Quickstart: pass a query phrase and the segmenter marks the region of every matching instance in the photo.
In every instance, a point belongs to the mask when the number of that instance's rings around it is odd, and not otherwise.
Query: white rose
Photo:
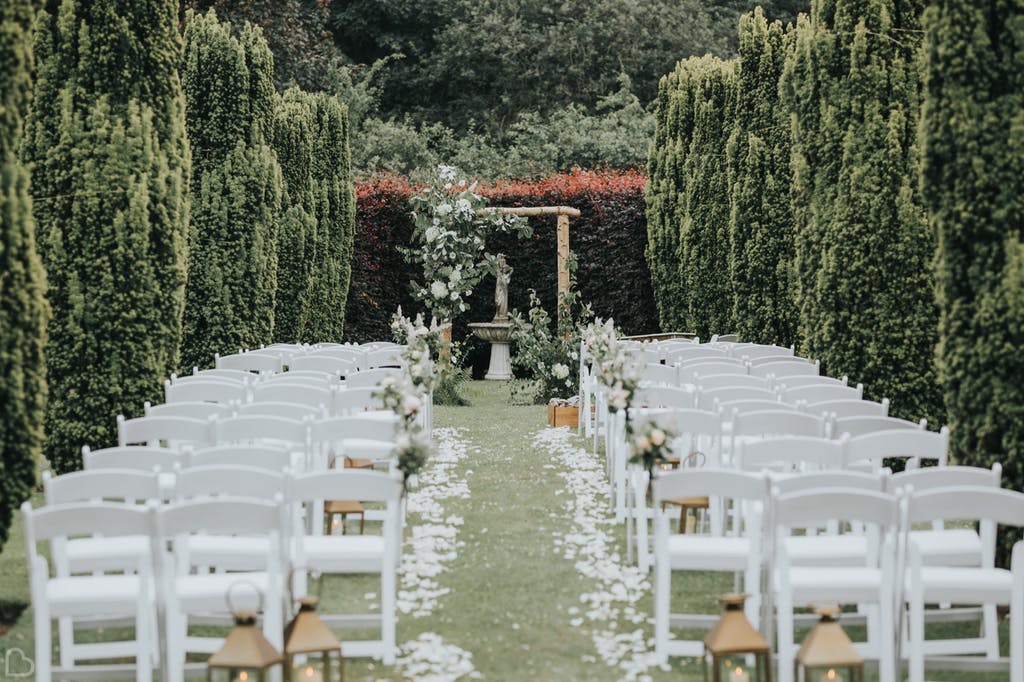
[[[446,284],[441,281],[436,281],[431,284],[430,290],[432,295],[435,299],[442,299],[447,297],[449,292]]]
[[[610,392],[610,401],[613,407],[617,410],[621,410],[627,408],[626,397],[626,392],[621,389],[617,389]]]
[[[665,432],[658,428],[656,428],[651,431],[650,438],[651,443],[656,446],[660,446],[664,444],[666,436]]]
[[[638,452],[645,452],[649,450],[651,446],[651,441],[645,436],[639,436],[635,442],[636,448]]]
[[[412,444],[411,439],[408,434],[404,433],[399,433],[395,438],[394,443],[397,450],[401,451],[405,451],[410,448]]]
[[[446,202],[438,205],[435,209],[436,214],[442,217],[446,216],[452,212],[452,205]]]
[[[406,395],[404,402],[405,415],[411,415],[417,413],[421,409],[422,403],[418,397],[414,395]]]
[[[457,291],[453,291],[450,295],[450,300],[455,301],[459,300],[459,294]]]
[[[558,379],[565,379],[569,374],[569,368],[565,365],[561,363],[556,363],[552,368],[552,374]]]
[[[427,242],[432,242],[436,240],[440,235],[440,231],[437,227],[431,226],[425,232],[425,238]]]

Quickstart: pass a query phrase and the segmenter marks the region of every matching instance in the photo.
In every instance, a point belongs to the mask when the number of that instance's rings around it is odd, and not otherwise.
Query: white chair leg
[[[923,595],[918,585],[912,585],[911,592],[909,596],[909,640],[908,662],[909,682],[924,682],[924,659],[923,644],[925,635]]]
[[[668,654],[671,582],[671,572],[666,560],[655,560],[654,604],[655,624],[655,654],[659,663],[665,663],[668,659]]]
[[[1013,578],[1010,603],[1010,682],[1024,682],[1024,543],[1018,542],[1013,549],[1011,559],[1012,576]]]
[[[382,660],[383,665],[394,665],[396,657],[396,574],[385,566],[381,578],[381,603],[382,643],[383,647]]]
[[[878,634],[880,640],[878,644],[879,650],[879,682],[895,682],[896,663],[895,646],[895,620],[893,609],[892,599],[887,597],[892,594],[890,590],[880,599],[879,612],[880,627]]]
[[[135,615],[135,622],[136,678],[137,682],[150,682],[152,678],[153,667],[152,644],[154,637],[150,629],[151,616],[147,600],[141,600]]]
[[[69,617],[62,617],[57,619],[58,625],[59,656],[61,668],[71,668],[75,665],[74,650],[75,645],[74,640],[73,620]]]
[[[777,663],[778,667],[778,682],[793,682],[794,676],[794,661],[795,657],[793,625],[793,602],[791,593],[785,589],[779,590],[777,606],[777,617],[778,629],[777,633],[778,649]]]
[[[50,682],[52,673],[52,642],[51,621],[48,608],[37,601],[34,622],[35,656],[35,673],[37,682]]]
[[[998,622],[997,613],[995,604],[984,604],[982,608],[983,619],[982,617],[983,636],[985,641],[985,654],[988,659],[999,659],[999,645]]]

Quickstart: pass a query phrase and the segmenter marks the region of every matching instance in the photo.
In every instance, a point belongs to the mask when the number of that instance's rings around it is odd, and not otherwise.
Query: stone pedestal
[[[473,323],[469,325],[475,336],[491,343],[490,361],[487,374],[483,377],[487,380],[505,381],[512,378],[510,362],[510,353],[509,349],[510,331],[508,322],[491,322],[487,323]]]

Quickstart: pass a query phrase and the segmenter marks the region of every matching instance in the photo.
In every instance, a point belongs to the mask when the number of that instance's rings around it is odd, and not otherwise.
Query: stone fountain
[[[475,336],[491,344],[490,360],[488,370],[484,378],[488,380],[508,380],[512,378],[509,352],[510,330],[508,311],[508,288],[513,269],[507,263],[503,254],[498,254],[497,262],[495,297],[496,313],[491,322],[473,323],[469,325]]]

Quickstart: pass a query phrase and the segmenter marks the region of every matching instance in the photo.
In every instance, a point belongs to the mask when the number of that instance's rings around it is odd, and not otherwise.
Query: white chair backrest
[[[770,403],[775,403],[779,408],[777,394],[769,389],[743,386],[731,386],[719,388],[702,390],[698,391],[697,405],[699,409],[710,410],[718,410],[718,405],[733,401],[750,400],[757,400]]]
[[[776,399],[744,399],[724,401],[716,401],[715,405],[715,409],[723,413],[728,418],[735,413],[745,413],[765,411],[799,411],[797,407],[785,403],[781,403]]]
[[[727,469],[706,467],[705,468],[681,470],[660,473],[652,480],[653,498],[656,507],[663,501],[682,498],[712,496],[730,499],[739,499],[765,502],[768,491],[765,475]]]
[[[92,536],[97,533],[113,536],[129,536],[148,535],[150,531],[150,510],[144,506],[99,502],[88,502],[61,504],[35,509],[26,501],[21,507],[30,566],[38,561],[37,543],[55,539],[80,536]]]
[[[824,525],[830,520],[849,521],[875,525],[884,528],[895,528],[899,521],[899,502],[896,496],[878,491],[843,487],[831,487],[806,490],[776,495],[774,501],[774,519],[779,526],[788,528]]]
[[[378,389],[370,387],[362,388],[347,388],[337,391],[334,398],[334,416],[354,416],[367,410],[374,410],[383,409],[383,402],[381,398],[374,397]]]
[[[783,409],[746,412],[734,411],[732,417],[732,436],[771,436],[778,435],[824,437],[826,433],[825,421],[822,417]]]
[[[184,453],[174,450],[141,446],[113,447],[93,451],[87,446],[82,447],[83,465],[86,470],[107,469],[131,469],[148,472],[156,470],[170,472],[183,463],[186,457]]]
[[[360,363],[366,352],[353,347],[330,347],[310,350],[309,357],[328,357],[346,361],[359,366]]]
[[[939,466],[910,469],[892,475],[889,481],[889,493],[912,488],[915,494],[929,490],[961,486],[986,486],[997,488],[1001,486],[1002,466],[997,462],[990,468],[963,466]]]
[[[285,418],[295,420],[322,418],[329,414],[329,410],[323,407],[287,402],[272,402],[268,401],[251,403],[240,406],[237,411],[237,416],[254,416],[259,415]]]
[[[680,381],[686,383],[692,383],[696,384],[700,383],[700,377],[711,375],[726,374],[733,374],[744,375],[748,374],[746,366],[734,361],[704,361],[691,364],[686,364],[680,367]]]
[[[230,496],[238,498],[252,498],[264,500],[274,499],[275,495],[285,496],[286,490],[286,475],[284,471],[272,471],[265,468],[231,465],[194,466],[180,471],[176,475],[175,498],[181,500],[206,496]]]
[[[827,400],[820,402],[803,404],[803,410],[813,414],[828,414],[836,418],[841,418],[861,416],[878,416],[883,417],[888,416],[889,400],[885,398],[880,402],[858,399]]]
[[[371,369],[387,367],[404,367],[404,362],[401,357],[404,347],[392,347],[374,350],[367,352],[361,360],[359,365],[361,369]]]
[[[308,443],[309,425],[302,421],[278,417],[254,416],[237,416],[215,422],[216,444],[241,443],[252,443],[260,441],[275,441],[303,446]]]
[[[917,423],[902,419],[884,416],[855,416],[835,419],[833,434],[837,436],[845,433],[855,438],[859,436],[879,431],[888,431],[908,429],[922,430],[926,428],[927,422],[923,419]]]
[[[657,364],[652,364],[648,363],[642,367],[641,375],[640,379],[642,384],[651,385],[674,386],[678,386],[679,382],[678,371],[676,367]]]
[[[673,347],[665,351],[665,364],[671,365],[682,364],[691,364],[697,361],[711,361],[724,360],[729,357],[727,352],[722,349],[713,348],[706,346],[688,344],[686,345]]]
[[[402,370],[395,368],[380,368],[362,371],[346,376],[346,388],[355,388],[374,387],[378,385],[384,378],[389,376],[398,379],[401,375]]]
[[[253,403],[268,402],[289,403],[321,408],[328,411],[333,409],[334,391],[324,386],[320,386],[298,383],[277,381],[269,383],[259,383],[253,387]]]
[[[698,374],[696,378],[696,384],[701,391],[730,387],[742,387],[759,388],[767,390],[771,389],[771,384],[766,378],[758,377],[743,374],[725,373],[727,374],[716,374],[710,375]]]
[[[788,494],[800,492],[813,492],[824,489],[835,489],[858,490],[881,493],[887,491],[889,478],[888,469],[877,472],[865,472],[833,469],[814,472],[776,475],[772,475],[772,488],[779,494]]]
[[[252,373],[244,370],[221,368],[201,369],[194,367],[191,375],[178,377],[172,373],[171,378],[172,384],[181,381],[204,379],[215,379],[236,382],[246,384],[250,383],[255,377]]]
[[[1024,526],[1024,493],[1017,491],[987,486],[973,486],[965,485],[930,490],[919,492],[911,491],[908,504],[908,519],[911,524],[920,523],[936,520],[990,520],[997,524],[1018,527]]]
[[[53,505],[87,501],[120,501],[128,503],[140,503],[150,500],[159,500],[161,496],[158,476],[155,471],[146,471],[135,469],[121,469],[109,468],[73,472],[57,476],[48,471],[43,472],[42,479],[46,504]]]
[[[634,395],[634,405],[653,408],[691,409],[695,407],[695,393],[671,386],[646,386],[638,389]]]
[[[863,396],[863,385],[859,384],[855,387],[838,384],[824,384],[817,383],[810,385],[795,387],[786,387],[780,390],[780,398],[782,402],[793,404],[801,401],[811,404],[825,401],[838,400],[860,400]]]
[[[762,356],[746,359],[747,364],[752,368],[774,363],[799,361],[804,359],[790,355],[765,355]]]
[[[388,441],[394,440],[397,429],[397,419],[384,419],[375,417],[357,416],[335,417],[312,422],[310,426],[311,439],[314,444],[321,443],[330,443],[353,439]]]
[[[795,357],[795,350],[793,346],[787,347],[775,345],[749,344],[735,344],[729,347],[729,352],[730,356],[741,359],[745,359],[752,362],[755,360],[768,357],[783,358],[791,358]]]
[[[734,333],[729,333],[720,335],[716,334],[712,335],[710,343],[720,343],[724,344],[729,343],[739,343],[739,335]]]
[[[206,421],[213,417],[231,416],[235,405],[212,402],[178,402],[161,404],[153,406],[147,401],[144,405],[144,415],[148,417],[158,416],[184,417]]]
[[[722,426],[722,419],[720,414],[714,412],[695,409],[649,409],[635,411],[634,422],[634,427],[639,428],[651,421],[668,428],[678,434],[707,435],[717,438],[721,436]]]
[[[173,416],[156,416],[125,419],[122,414],[117,416],[118,444],[121,448],[131,444],[145,443],[153,447],[160,447],[162,443],[167,443],[166,447],[176,449],[185,444],[201,447],[212,444],[213,430],[212,426],[213,420],[204,420]]]
[[[782,390],[797,388],[808,386],[819,386],[823,385],[832,386],[848,386],[848,377],[844,376],[838,379],[832,377],[817,375],[789,375],[782,377],[777,377],[771,382]]]
[[[250,445],[221,445],[192,452],[189,458],[189,466],[238,466],[257,467],[279,472],[290,466],[292,462],[292,455],[288,448]]]
[[[216,378],[206,378],[201,376],[196,378],[188,377],[172,381],[165,382],[165,403],[194,402],[208,402],[226,404],[246,402],[249,388],[244,383]]]
[[[349,360],[327,355],[307,355],[294,358],[289,363],[289,372],[312,371],[326,373],[334,377],[347,377],[358,372],[358,366],[353,362]]]
[[[225,356],[215,355],[216,369],[233,369],[251,372],[281,372],[283,368],[283,361],[281,355],[268,352],[241,352]]]
[[[339,469],[330,471],[310,473],[291,477],[288,486],[288,500],[293,503],[302,503],[340,499],[356,499],[367,502],[399,502],[402,492],[402,483],[400,475],[381,472],[349,469]]]
[[[775,377],[778,383],[785,384],[785,378],[796,376],[819,376],[820,365],[818,361],[811,361],[800,359],[775,361],[750,367],[750,374],[757,376],[767,377],[771,376]]]
[[[783,436],[774,439],[756,440],[738,443],[734,461],[739,468],[747,470],[755,470],[769,469],[785,471],[841,470],[844,462],[845,441],[809,436]]]
[[[940,466],[946,466],[948,462],[949,440],[948,428],[944,427],[938,432],[927,431],[922,428],[916,428],[912,422],[904,422],[910,425],[903,428],[874,431],[851,437],[847,443],[846,456],[846,466],[859,462],[868,462],[880,467],[886,458],[898,458],[910,460],[909,465],[916,466],[922,460],[928,460]],[[837,425],[845,420],[836,420]]]
[[[296,384],[328,389],[338,384],[339,380],[337,376],[331,373],[311,370],[291,370],[277,374],[266,374],[260,377],[256,385],[263,386],[278,383]]]

